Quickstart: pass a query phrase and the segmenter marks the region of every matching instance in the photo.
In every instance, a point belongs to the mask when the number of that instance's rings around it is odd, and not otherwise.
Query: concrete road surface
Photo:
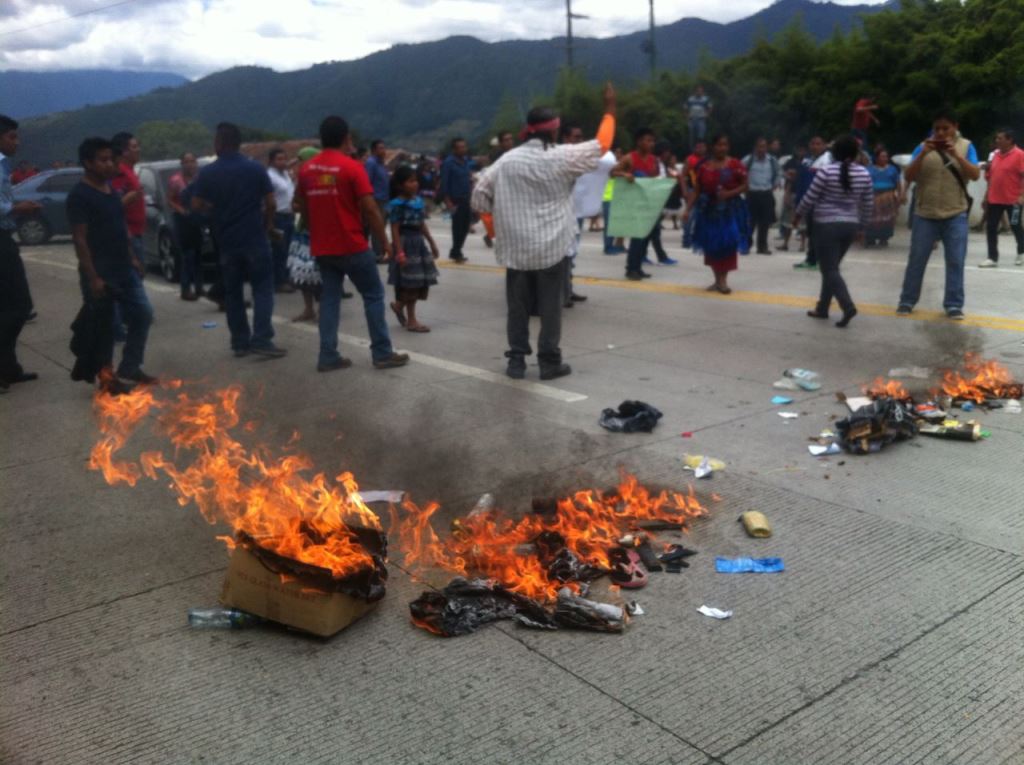
[[[694,487],[711,512],[686,538],[699,553],[682,575],[656,574],[636,596],[645,611],[621,637],[579,632],[536,633],[505,622],[458,639],[440,639],[410,625],[407,604],[423,590],[395,556],[387,598],[375,612],[327,642],[270,629],[224,632],[189,629],[185,610],[215,603],[229,558],[194,507],[180,507],[163,481],[110,488],[86,463],[97,434],[88,386],[70,381],[69,325],[80,303],[72,250],[65,241],[23,251],[39,316],[22,334],[19,357],[42,377],[0,396],[3,582],[0,633],[0,760],[17,765],[33,763],[646,763],[1024,763],[1024,438],[1024,415],[978,412],[991,437],[975,444],[918,438],[870,456],[810,457],[807,440],[844,413],[834,392],[850,393],[894,366],[942,364],[976,349],[1024,378],[1024,268],[1014,268],[1008,236],[1000,269],[978,270],[984,242],[972,234],[965,323],[941,317],[942,254],[929,266],[922,304],[910,319],[893,316],[908,245],[903,232],[888,250],[852,251],[843,266],[861,313],[846,331],[804,315],[818,289],[818,273],[794,271],[797,253],[743,257],[729,297],[704,292],[711,275],[668,228],[664,237],[679,266],[650,266],[654,278],[637,284],[622,279],[623,257],[603,256],[597,234],[585,233],[576,286],[589,300],[564,313],[563,348],[574,374],[542,384],[533,363],[524,383],[504,378],[504,279],[476,233],[466,265],[447,267],[420,313],[432,334],[407,334],[388,315],[396,344],[415,358],[404,370],[373,371],[359,299],[343,303],[342,350],[356,362],[348,371],[316,374],[316,327],[288,321],[300,308],[299,295],[278,296],[277,341],[290,351],[283,361],[234,359],[222,316],[208,302],[186,303],[155,273],[146,281],[156,313],[144,368],[159,376],[244,385],[266,443],[282,447],[297,429],[302,447],[328,476],[350,468],[365,489],[406,489],[416,501],[441,501],[440,528],[490,490],[504,507],[523,513],[531,496],[611,485],[624,468],[651,486],[686,487],[683,452],[714,455],[729,467]],[[666,415],[653,434],[611,434],[596,425],[600,411],[625,399],[647,400]],[[821,391],[794,394],[795,420],[779,418],[771,383],[794,365],[821,373]],[[784,574],[732,576],[714,573],[714,556],[777,555],[786,560]],[[735,519],[747,508],[766,512],[776,529],[771,540],[747,539]],[[735,611],[732,620],[718,622],[696,613],[702,603]],[[434,222],[443,249],[449,234]]]

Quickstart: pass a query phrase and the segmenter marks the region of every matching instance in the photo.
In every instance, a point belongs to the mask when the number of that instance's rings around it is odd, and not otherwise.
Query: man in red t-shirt
[[[867,144],[867,131],[873,125],[881,125],[874,113],[879,107],[874,101],[874,97],[863,97],[855,103],[854,109],[851,121],[851,132],[857,137],[861,139],[862,144]]]
[[[988,260],[981,263],[980,267],[991,268],[997,266],[999,257],[998,248],[999,227],[1005,213],[1009,217],[1012,231],[1016,239],[1017,251],[1016,266],[1024,265],[1024,230],[1021,223],[1021,208],[1024,203],[1024,151],[1016,145],[1014,131],[1002,128],[995,137],[996,148],[986,171],[988,186],[986,194],[986,218],[988,253]]]
[[[293,206],[303,217],[309,229],[311,253],[319,265],[322,281],[319,327],[320,349],[317,370],[326,372],[351,366],[351,360],[341,357],[337,349],[342,281],[347,275],[362,297],[370,336],[373,366],[379,370],[406,365],[409,355],[394,352],[385,319],[384,288],[377,267],[377,259],[364,234],[364,219],[378,241],[387,242],[386,230],[365,169],[361,164],[351,158],[351,140],[347,123],[341,117],[329,116],[320,125],[322,151],[304,163],[300,169]]]
[[[131,133],[122,132],[115,135],[111,141],[113,148],[114,160],[118,167],[118,174],[111,180],[110,185],[114,192],[120,195],[124,209],[124,215],[135,258],[141,263],[145,264],[143,244],[143,237],[146,227],[146,209],[145,196],[138,177],[133,168],[140,158],[140,146],[138,141]]]

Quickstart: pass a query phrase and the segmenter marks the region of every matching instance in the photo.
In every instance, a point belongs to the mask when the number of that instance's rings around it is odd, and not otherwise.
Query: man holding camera
[[[919,299],[926,266],[936,241],[942,240],[945,259],[945,292],[943,306],[949,319],[958,321],[964,319],[964,272],[968,235],[968,216],[972,201],[966,185],[980,176],[976,151],[972,143],[959,133],[957,119],[951,112],[943,111],[934,118],[931,136],[915,149],[912,161],[905,171],[907,183],[916,182],[916,205],[912,228],[911,248],[897,311],[897,315],[909,315]]]

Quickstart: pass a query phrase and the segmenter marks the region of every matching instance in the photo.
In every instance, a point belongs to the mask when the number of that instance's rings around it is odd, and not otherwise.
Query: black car
[[[41,209],[28,215],[20,216],[17,221],[17,233],[20,243],[24,245],[38,245],[45,244],[54,236],[67,236],[71,233],[66,211],[66,198],[71,189],[82,179],[84,172],[80,167],[45,171],[33,176],[13,187],[14,202],[33,201],[41,204]]]

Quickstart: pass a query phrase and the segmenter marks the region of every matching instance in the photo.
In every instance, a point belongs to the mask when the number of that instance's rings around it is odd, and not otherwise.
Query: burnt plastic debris
[[[531,599],[513,592],[491,580],[468,580],[457,576],[441,592],[427,591],[410,604],[410,611],[415,624],[440,636],[453,637],[473,633],[486,624],[501,620],[515,619],[523,625],[543,629],[557,629],[554,619],[542,605]]]
[[[886,446],[897,441],[914,438],[919,433],[913,411],[910,406],[892,398],[884,397],[874,401],[869,405],[859,408],[848,417],[835,423],[835,428],[839,437],[839,443],[851,454],[865,454],[877,452]]]
[[[635,432],[652,432],[654,428],[663,415],[658,409],[644,402],[626,400],[620,405],[617,411],[610,408],[604,409],[599,420],[599,424],[609,431],[630,433]]]
[[[614,605],[589,600],[575,595],[567,588],[563,588],[558,595],[554,618],[559,626],[570,628],[615,633],[623,632],[628,619],[625,609]]]
[[[558,532],[548,531],[540,534],[536,539],[534,543],[537,550],[538,560],[547,570],[548,580],[565,583],[572,581],[587,582],[602,576],[606,571],[583,562],[577,555],[566,546],[565,539]]]
[[[418,626],[443,637],[453,637],[469,634],[490,623],[502,620],[514,620],[519,624],[530,628],[553,630],[559,627],[616,633],[622,632],[629,618],[623,609],[614,605],[588,600],[575,594],[568,588],[561,589],[553,611],[533,599],[513,592],[494,581],[481,579],[469,580],[459,577],[454,579],[440,592],[427,591],[409,605],[413,621]]]
[[[659,560],[665,564],[665,570],[669,573],[681,573],[682,568],[689,568],[689,562],[685,558],[696,555],[697,551],[686,548],[678,544],[673,544],[666,552],[659,556]]]

